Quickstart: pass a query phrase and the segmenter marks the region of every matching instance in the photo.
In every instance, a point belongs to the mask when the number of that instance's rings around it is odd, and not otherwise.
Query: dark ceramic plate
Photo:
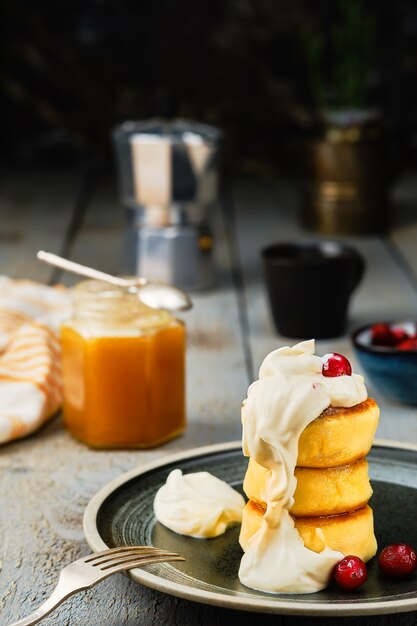
[[[344,592],[333,585],[321,592],[307,595],[271,594],[253,591],[240,584],[237,574],[242,553],[238,541],[239,528],[231,528],[224,535],[214,539],[202,540],[177,535],[157,522],[153,513],[153,502],[156,492],[172,469],[179,468],[185,473],[207,470],[241,491],[247,461],[242,455],[240,442],[207,447],[170,457],[164,461],[131,471],[112,482],[95,495],[87,507],[84,518],[84,531],[90,547],[96,551],[123,545],[153,545],[177,552],[186,558],[184,562],[149,565],[144,569],[133,569],[129,574],[135,581],[169,594],[195,601],[238,609],[270,613],[309,615],[352,615],[390,613],[417,610],[417,575],[402,581],[385,578],[380,572],[375,558],[369,564],[369,577],[367,583],[360,589],[350,593]],[[380,547],[400,540],[417,547],[417,448],[385,442],[376,442],[369,456],[370,472],[374,493],[371,503],[374,510],[376,536]]]

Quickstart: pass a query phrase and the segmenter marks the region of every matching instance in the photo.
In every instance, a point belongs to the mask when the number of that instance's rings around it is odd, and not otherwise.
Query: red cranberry
[[[395,338],[388,324],[384,323],[377,323],[372,326],[371,331],[371,342],[373,345],[386,346],[393,346],[395,343]]]
[[[392,337],[394,342],[394,345],[397,345],[404,341],[408,339],[409,337],[408,333],[405,330],[401,328],[397,328],[391,330]]]
[[[392,328],[387,323],[377,323],[372,326],[371,331],[371,341],[373,345],[376,345],[388,347],[392,347],[397,346],[411,337],[405,329],[400,327]]]
[[[408,338],[400,343],[396,346],[398,350],[417,350],[417,338]]]
[[[365,563],[357,556],[350,555],[345,557],[335,566],[334,573],[334,578],[339,585],[340,586],[345,589],[355,589],[367,581],[367,569]]]
[[[323,356],[322,375],[326,377],[336,377],[344,375],[350,376],[352,373],[352,369],[349,361],[343,355],[336,353],[330,353]]]
[[[388,576],[396,578],[405,577],[413,573],[417,565],[416,554],[412,547],[406,544],[400,543],[396,544],[391,544],[383,549],[379,556],[379,565],[383,572]]]

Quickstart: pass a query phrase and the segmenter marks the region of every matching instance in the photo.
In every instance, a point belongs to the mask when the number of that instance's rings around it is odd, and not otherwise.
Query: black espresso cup
[[[275,325],[279,334],[291,338],[328,338],[340,336],[345,330],[350,296],[360,282],[365,269],[365,262],[362,256],[354,249],[338,242],[321,240],[322,241],[305,241],[282,243],[271,245],[262,250],[263,266],[272,313]]]

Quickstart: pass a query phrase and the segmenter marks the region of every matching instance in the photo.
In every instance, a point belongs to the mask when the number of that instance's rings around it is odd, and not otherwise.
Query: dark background
[[[3,0],[1,11],[1,60],[0,83],[1,105],[0,156],[1,163],[22,166],[47,162],[71,161],[93,155],[106,158],[111,154],[109,131],[118,121],[160,115],[194,119],[218,126],[225,131],[223,158],[225,168],[235,173],[278,173],[295,174],[299,171],[303,143],[314,132],[316,116],[308,61],[301,34],[305,24],[323,34],[328,33],[340,17],[340,4],[332,0],[73,0]],[[417,2],[410,0],[391,2],[370,0],[360,3],[375,18],[376,30],[374,65],[369,80],[368,104],[383,112],[390,138],[390,149],[400,169],[417,163]],[[330,63],[332,50],[325,50],[325,62]]]

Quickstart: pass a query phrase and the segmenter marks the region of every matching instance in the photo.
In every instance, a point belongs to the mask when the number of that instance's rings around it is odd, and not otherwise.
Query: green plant
[[[368,105],[370,77],[374,64],[376,31],[375,24],[375,18],[370,12],[365,10],[361,0],[339,0],[339,18],[330,28],[326,34],[310,25],[302,27],[302,37],[309,67],[312,93],[316,106],[320,109],[361,109]]]

